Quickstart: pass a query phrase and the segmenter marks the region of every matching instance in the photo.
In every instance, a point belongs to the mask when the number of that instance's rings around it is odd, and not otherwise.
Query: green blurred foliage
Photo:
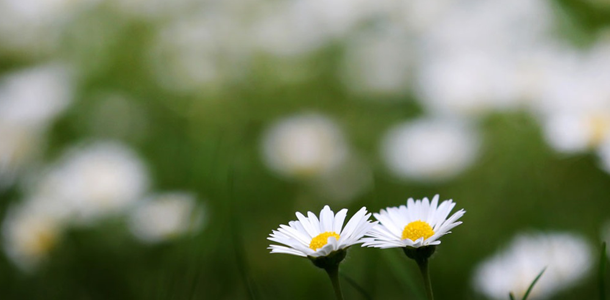
[[[343,207],[310,191],[304,183],[275,177],[261,162],[259,148],[260,133],[273,121],[285,115],[306,111],[321,112],[333,118],[341,126],[350,143],[374,170],[374,188],[347,205],[351,214],[363,205],[372,211],[403,204],[408,197],[430,197],[438,193],[442,199],[452,198],[467,211],[462,224],[445,237],[431,263],[432,279],[437,299],[480,299],[471,289],[470,275],[477,263],[500,248],[517,232],[531,230],[582,232],[590,241],[599,242],[601,224],[607,220],[610,207],[610,176],[599,170],[592,155],[565,157],[553,152],[543,141],[538,124],[525,111],[490,115],[479,123],[485,138],[482,153],[476,165],[457,178],[446,183],[424,184],[399,181],[388,175],[379,160],[378,147],[381,134],[392,124],[421,115],[421,108],[409,100],[384,103],[362,101],[344,91],[333,72],[340,46],[331,46],[302,61],[279,62],[262,56],[253,69],[245,70],[244,81],[230,83],[192,95],[175,95],[158,86],[143,58],[155,25],[129,20],[102,11],[82,17],[66,36],[61,53],[81,66],[83,71],[76,102],[50,131],[46,159],[52,161],[68,146],[78,141],[100,138],[119,138],[136,149],[148,164],[155,190],[190,190],[206,200],[208,214],[207,227],[199,233],[173,242],[150,246],[140,244],[128,234],[122,220],[109,220],[93,228],[70,231],[51,255],[49,261],[32,274],[22,273],[0,254],[0,299],[295,299],[332,299],[332,290],[324,272],[313,267],[308,260],[286,255],[269,255],[266,238],[272,230],[294,218],[294,211],[318,211],[328,202],[335,211]],[[381,250],[352,247],[341,270],[365,289],[375,299],[420,299],[423,294],[415,263],[405,258],[399,249]],[[88,124],[96,112],[96,95],[106,91],[117,91],[131,97],[136,111],[146,119],[146,133],[130,135],[119,132],[94,132]],[[591,35],[610,22],[609,11],[595,9],[579,0],[557,0],[584,32]],[[307,81],[296,83],[278,83],[274,69],[278,63],[294,64],[294,68],[306,67],[313,74]],[[593,299],[596,295],[595,280],[592,276],[576,288],[558,295],[555,299]],[[21,192],[15,187],[0,194],[0,215],[4,215],[10,204],[20,200]],[[17,57],[0,57],[0,71],[6,72],[26,64]],[[94,36],[83,37],[79,26],[96,28],[106,39],[96,42]],[[365,299],[347,281],[343,280],[346,299]]]

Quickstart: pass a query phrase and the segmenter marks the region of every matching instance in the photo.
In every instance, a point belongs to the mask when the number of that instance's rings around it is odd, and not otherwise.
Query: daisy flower
[[[452,200],[445,200],[438,206],[439,196],[435,195],[431,202],[426,198],[419,200],[408,199],[407,204],[399,207],[391,207],[381,210],[379,214],[375,213],[374,216],[381,224],[374,227],[368,234],[370,238],[365,238],[363,246],[380,248],[384,249],[389,248],[408,247],[417,248],[427,246],[435,246],[441,243],[439,239],[444,235],[450,233],[450,230],[462,223],[459,219],[464,215],[465,211],[461,209],[448,218],[449,214],[456,205]]]
[[[269,236],[268,240],[285,245],[270,245],[271,253],[282,253],[305,257],[315,258],[327,256],[332,253],[339,250],[346,249],[351,246],[363,242],[362,237],[378,222],[371,222],[368,220],[371,214],[367,212],[366,207],[361,208],[349,221],[345,226],[343,226],[347,213],[347,209],[343,209],[335,214],[327,205],[321,210],[319,219],[313,212],[307,212],[307,217],[299,212],[295,213],[299,221],[290,221],[288,226],[282,225]]]
[[[331,119],[323,115],[312,113],[306,113],[288,117],[273,124],[264,134],[261,145],[261,153],[266,164],[271,170],[282,176],[287,178],[306,179],[317,178],[332,171],[345,163],[350,153],[349,147],[339,126]]]
[[[373,216],[382,224],[375,226],[368,234],[369,238],[365,238],[363,246],[382,248],[402,248],[406,256],[414,260],[420,269],[428,300],[434,300],[428,265],[430,256],[435,252],[436,246],[441,243],[439,238],[448,233],[453,228],[463,223],[457,220],[466,212],[462,209],[455,213],[451,217],[447,218],[455,206],[452,200],[447,200],[438,205],[439,196],[435,195],[431,202],[426,198],[419,200],[408,199],[406,206],[386,208]]]
[[[505,248],[482,262],[474,271],[472,284],[477,291],[488,299],[506,299],[506,295],[511,292],[517,297],[524,295],[537,275],[544,269],[544,274],[531,290],[528,299],[547,299],[551,298],[561,291],[569,289],[579,284],[592,270],[595,259],[592,246],[583,236],[566,232],[526,232],[517,234]]]
[[[343,226],[347,213],[347,209],[342,209],[336,215],[327,205],[321,210],[319,218],[312,212],[307,212],[307,217],[299,212],[295,213],[299,221],[290,221],[288,226],[282,225],[270,235],[269,240],[285,245],[270,245],[271,253],[284,253],[309,258],[315,266],[324,269],[327,273],[332,284],[337,300],[344,300],[339,281],[339,265],[345,257],[347,248],[353,245],[363,242],[362,237],[378,223],[369,221],[370,213],[363,207]]]
[[[456,176],[467,169],[475,163],[480,152],[481,137],[473,126],[462,121],[436,118],[424,118],[395,125],[385,134],[381,146],[381,152],[382,158],[389,171],[400,179],[413,180],[423,182],[438,182],[447,180]]]

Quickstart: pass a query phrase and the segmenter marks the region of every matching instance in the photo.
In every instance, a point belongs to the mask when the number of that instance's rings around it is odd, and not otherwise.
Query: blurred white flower
[[[23,127],[18,127],[6,124],[0,119],[0,189],[13,183],[20,172],[35,157],[39,154],[42,145],[42,138],[38,131]]]
[[[509,62],[513,67],[515,71],[513,81],[518,88],[519,96],[525,105],[523,107],[538,113],[549,113],[549,107],[556,108],[560,106],[556,99],[554,100],[550,97],[545,96],[550,88],[561,89],[562,87],[553,87],[555,78],[565,76],[559,74],[569,74],[574,63],[580,60],[582,55],[581,51],[560,40],[554,40],[550,39],[541,39],[540,43],[525,48],[521,51],[519,56]],[[549,103],[545,103],[548,99]]]
[[[105,0],[114,9],[131,17],[148,18],[157,18],[175,15],[186,12],[195,1],[191,0],[174,0],[170,1],[160,0]]]
[[[280,56],[293,56],[305,54],[313,51],[324,45],[328,38],[325,30],[319,30],[315,22],[312,22],[307,10],[300,7],[307,5],[302,1],[289,2],[285,1],[276,4],[267,6],[263,8],[262,17],[256,20],[250,30],[253,45],[264,52]]]
[[[377,11],[378,7],[370,1],[362,0],[351,1],[347,0],[314,0],[310,1],[299,0],[295,1],[282,1],[263,7],[261,16],[254,23],[251,31],[254,44],[264,51],[275,55],[290,56],[305,54],[317,50],[334,39],[344,36],[360,23],[367,19]]]
[[[89,2],[89,3],[97,1],[95,0],[17,0],[2,0],[2,5],[17,17],[24,20],[33,21],[46,20],[59,17],[67,11],[74,9],[79,5]]]
[[[280,120],[273,124],[264,134],[261,147],[263,158],[268,167],[279,174],[287,177],[308,178],[315,177],[331,170],[341,164],[348,156],[348,148],[342,133],[335,123],[323,116],[315,114],[301,114]]]
[[[55,49],[59,46],[62,29],[67,22],[78,12],[98,2],[100,0],[0,0],[0,50],[9,50],[19,55],[30,54],[37,55],[47,53]]]
[[[610,79],[610,42],[602,41],[586,52],[566,49],[547,54],[546,69],[542,86],[538,93],[538,100],[532,103],[534,111],[542,121],[546,139],[553,148],[560,152],[570,153],[581,152],[594,149],[605,141],[610,133],[610,87],[607,83]]]
[[[0,80],[0,187],[12,183],[18,174],[33,161],[42,150],[44,143],[44,133],[49,124],[72,102],[73,86],[72,77],[67,67],[58,63],[50,63],[16,71],[4,76]]]
[[[36,127],[45,126],[50,121],[66,109],[73,99],[74,85],[71,72],[67,66],[59,63],[50,63],[16,71],[0,78],[0,119],[5,123],[9,123],[15,126],[23,126]]]
[[[319,28],[327,31],[333,35],[343,35],[366,19],[370,14],[376,10],[376,6],[369,1],[363,0],[321,0],[301,1],[302,7],[307,9],[311,15],[308,15],[313,18],[314,22],[318,23]]]
[[[30,271],[43,261],[60,240],[63,228],[63,220],[54,214],[50,214],[36,206],[33,202],[26,202],[16,207],[12,207],[9,211],[3,222],[3,240],[2,244],[7,255],[18,267],[25,271]]]
[[[197,206],[196,200],[194,196],[190,194],[177,192],[161,194],[147,199],[138,205],[131,214],[129,224],[131,232],[141,241],[149,243],[155,243],[170,239],[200,229],[204,221],[204,212],[202,207]]]
[[[587,51],[578,50],[564,46],[546,53],[547,60],[544,65],[547,69],[544,78],[544,82],[534,106],[538,113],[545,115],[577,113],[593,113],[600,110],[610,111],[610,87],[607,83],[610,79],[610,41],[602,40]]]
[[[518,0],[514,1],[493,1],[467,0],[451,5],[432,8],[437,19],[426,30],[420,29],[419,53],[415,91],[423,105],[435,112],[472,116],[487,112],[491,110],[511,108],[520,104],[523,96],[529,92],[529,76],[523,76],[524,70],[528,70],[531,54],[538,48],[548,43],[552,21],[552,8],[543,1]]]
[[[537,44],[552,32],[554,24],[552,6],[548,3],[543,1],[513,0],[486,1],[482,0],[462,0],[457,2],[441,4],[435,10],[438,16],[423,33],[424,43],[429,51],[440,52],[446,54],[457,51],[461,53],[472,52],[484,53],[490,51],[497,53],[506,54],[511,50],[517,50]]]
[[[493,110],[511,108],[519,103],[519,85],[514,81],[515,63],[504,58],[467,51],[468,53],[444,55],[435,55],[421,60],[422,65],[419,69],[416,90],[418,98],[428,110],[438,114],[465,116],[477,116]]]
[[[129,207],[143,195],[148,186],[148,176],[145,166],[131,150],[120,144],[107,142],[100,142],[80,148],[76,148],[67,152],[63,158],[42,177],[35,188],[37,197],[45,199],[64,207],[66,211],[70,212],[72,219],[78,223],[86,224],[112,213],[118,213]]]
[[[477,131],[466,123],[445,119],[419,119],[394,126],[384,136],[381,148],[382,159],[393,174],[400,177],[420,181],[431,181],[448,179],[460,173],[474,162],[478,154],[480,139]]]
[[[610,132],[610,110],[605,111],[601,110],[600,111],[584,112],[568,112],[549,116],[543,125],[546,139],[553,148],[558,151],[568,153],[580,152],[593,149],[601,144],[607,139]]]
[[[546,270],[531,292],[529,299],[548,299],[560,291],[571,288],[588,273],[592,265],[592,250],[588,242],[578,235],[566,233],[538,233],[534,234],[521,234],[515,237],[507,248],[479,265],[474,273],[473,284],[476,290],[492,299],[506,299],[510,291],[517,298],[521,298],[537,275],[546,267]]]
[[[457,9],[453,6],[461,5],[463,1],[440,0],[436,1],[417,0],[407,1],[408,2],[397,1],[398,3],[392,7],[394,11],[399,13],[401,17],[399,22],[403,22],[406,28],[419,34],[424,33],[440,23],[447,13],[451,13]],[[405,5],[402,7],[398,6],[398,4]]]

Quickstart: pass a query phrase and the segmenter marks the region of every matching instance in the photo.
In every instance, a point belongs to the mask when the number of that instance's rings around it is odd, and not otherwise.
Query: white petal
[[[392,219],[398,230],[402,233],[402,231],[407,224],[411,222],[409,219],[404,216],[401,212],[402,209],[407,209],[406,208],[399,208],[388,208],[388,216]]]
[[[312,226],[316,231],[316,233],[313,237],[317,236],[318,235],[323,232],[321,226],[320,227],[320,222],[315,214],[310,211],[308,213],[308,217],[310,222]]]
[[[422,207],[423,206],[422,201],[416,201],[415,204],[415,214],[417,215],[416,220],[422,220],[423,216]]]
[[[320,213],[320,224],[321,232],[329,232],[333,231],[334,223],[334,214],[328,205],[326,205],[322,210]]]
[[[435,220],[437,222],[436,226],[438,226],[444,222],[451,211],[454,207],[455,205],[456,204],[451,201],[453,200],[445,200],[447,201],[443,201],[439,207]]]
[[[383,209],[380,214],[374,214],[375,218],[379,221],[381,222],[381,224],[391,232],[397,236],[401,234],[402,230],[397,225],[389,216]]]
[[[362,227],[357,230],[348,241],[345,241],[345,244],[340,246],[350,246],[356,244],[363,242],[362,241],[363,236],[368,232],[375,226],[377,225],[377,222],[365,222]]]
[[[313,252],[313,250],[299,242],[295,240],[283,237],[277,236],[279,237],[271,237],[267,239],[278,243],[283,244],[289,247],[302,252],[307,253]]]
[[[340,235],[341,237],[345,236],[345,238],[349,238],[354,230],[359,224],[366,213],[367,212],[365,207],[363,207],[350,219],[343,230],[342,231]]]
[[[332,237],[329,237],[327,244],[317,250],[314,254],[310,255],[311,256],[317,257],[326,256],[336,249],[333,247],[336,247],[336,238]],[[332,238],[335,242],[334,244],[330,241],[331,239]]]
[[[401,205],[402,206],[398,207],[397,211],[400,217],[400,222],[397,221],[397,226],[399,227],[400,231],[400,232],[405,229],[403,228],[410,223],[414,221],[416,221],[416,219],[411,219],[407,210],[407,206]]]
[[[434,196],[432,201],[430,205],[430,208],[428,212],[427,216],[425,220],[431,227],[434,227],[436,218],[437,209],[438,205],[439,196],[438,194]]]
[[[281,253],[294,255],[304,257],[308,256],[305,253],[289,248],[281,246],[273,245],[272,245],[267,249],[271,249],[272,250],[271,253]]]
[[[445,227],[450,226],[454,223],[465,214],[465,210],[461,210],[455,213],[448,219],[439,226],[439,231],[444,230]],[[451,230],[449,229],[453,228],[459,224],[456,225],[451,227],[451,228],[445,230]],[[460,222],[459,222],[460,224],[462,223]]]
[[[327,240],[327,244],[331,245],[332,250],[335,251],[339,249],[339,245],[338,241],[335,236],[330,236]]]
[[[343,224],[348,210],[346,209],[341,209],[335,216],[334,223],[332,232],[333,231],[339,234],[342,230]]]
[[[309,244],[311,239],[307,237],[307,236],[300,232],[296,229],[290,226],[282,225],[280,225],[280,229],[278,229],[278,231],[290,236],[291,237],[299,241],[304,244]]]
[[[430,202],[428,198],[426,197],[424,197],[424,199],[422,201],[421,216],[423,221],[427,220],[427,218],[430,208]]]
[[[417,220],[418,216],[416,213],[415,208],[415,203],[413,199],[414,198],[409,198],[407,202],[406,208],[410,222],[415,221]]]
[[[309,221],[308,218],[303,215],[299,212],[297,212],[296,215],[301,224],[307,233],[310,237],[310,239],[313,238],[319,234],[318,230],[314,229],[314,228]]]

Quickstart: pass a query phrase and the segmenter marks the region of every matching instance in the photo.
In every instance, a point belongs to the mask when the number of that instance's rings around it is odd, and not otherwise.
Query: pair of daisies
[[[327,205],[321,210],[319,218],[313,213],[308,211],[307,216],[297,212],[298,221],[291,221],[288,226],[282,224],[278,229],[273,231],[268,239],[283,245],[270,245],[271,253],[285,253],[304,257],[317,258],[323,257],[357,244],[362,244],[367,247],[385,248],[402,248],[406,247],[417,248],[441,244],[440,237],[450,232],[451,229],[461,224],[459,220],[466,212],[462,209],[447,218],[456,204],[451,200],[446,200],[439,204],[439,198],[437,194],[430,202],[428,198],[418,200],[408,199],[406,206],[384,208],[378,213],[373,214],[377,221],[369,221],[371,214],[363,207],[343,226],[347,213],[347,209],[343,209],[335,214]]]

